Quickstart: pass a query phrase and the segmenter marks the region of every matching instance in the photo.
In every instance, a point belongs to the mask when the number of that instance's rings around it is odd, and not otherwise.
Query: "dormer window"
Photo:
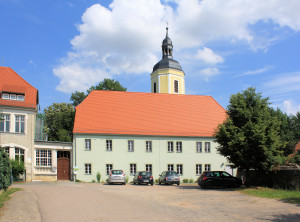
[[[16,94],[10,94],[10,100],[16,100]]]
[[[21,93],[16,93],[2,92],[2,99],[5,100],[11,100],[24,101],[25,99],[25,95]]]
[[[2,99],[6,100],[10,100],[8,99],[10,98],[8,93],[3,93],[2,95]]]
[[[17,95],[17,100],[20,101],[24,101],[24,95]]]

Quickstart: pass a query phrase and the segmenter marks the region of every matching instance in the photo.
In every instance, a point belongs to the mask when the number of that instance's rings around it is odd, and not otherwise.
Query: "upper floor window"
[[[24,95],[17,95],[17,100],[20,101],[24,101]]]
[[[10,132],[10,115],[8,114],[4,114],[4,121],[0,121],[0,131],[3,132]]]
[[[202,142],[196,142],[196,152],[198,153],[202,153]]]
[[[106,140],[106,151],[112,151],[112,140]]]
[[[173,143],[174,142],[170,141],[168,143],[168,152],[173,152],[174,151],[173,147]]]
[[[25,116],[23,115],[16,115],[15,118],[15,132],[18,133],[24,133],[25,125]]]
[[[133,152],[134,150],[134,141],[132,140],[128,140],[128,152]]]
[[[174,80],[174,92],[177,93],[179,92],[178,84],[178,80]]]
[[[153,87],[153,92],[156,93],[157,93],[157,86],[156,82],[154,82]]]
[[[152,141],[146,141],[146,152],[152,152]]]
[[[16,100],[17,96],[16,94],[10,94],[10,100]]]
[[[48,167],[52,166],[52,157],[51,150],[36,150],[36,165],[39,166],[44,166]]]
[[[205,142],[205,151],[206,153],[210,153],[210,142]]]
[[[176,142],[176,152],[181,153],[182,153],[182,142]]]
[[[85,139],[85,149],[86,151],[90,151],[91,149],[91,139]]]
[[[24,95],[24,94],[7,93],[6,93],[2,93],[2,99],[5,100],[11,100],[24,101],[25,96]]]
[[[15,160],[21,161],[24,162],[24,149],[16,148],[15,149]]]
[[[3,93],[2,95],[2,99],[6,100],[10,100],[8,99],[10,98],[8,93]]]

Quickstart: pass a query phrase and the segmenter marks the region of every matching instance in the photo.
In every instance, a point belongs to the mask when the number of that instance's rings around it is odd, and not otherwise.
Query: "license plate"
[[[144,180],[144,182],[149,182],[149,180]]]

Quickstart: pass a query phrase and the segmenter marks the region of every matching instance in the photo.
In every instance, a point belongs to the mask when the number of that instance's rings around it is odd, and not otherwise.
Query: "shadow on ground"
[[[269,219],[269,221],[278,222],[298,222],[300,217],[300,214],[283,214],[275,216],[275,218],[273,219]]]

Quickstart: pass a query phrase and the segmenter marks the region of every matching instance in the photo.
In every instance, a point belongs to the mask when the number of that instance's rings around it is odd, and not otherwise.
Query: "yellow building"
[[[151,75],[151,93],[159,93],[180,94],[185,94],[185,74],[182,69],[178,61],[173,60],[173,47],[171,39],[168,36],[168,27],[166,30],[166,36],[162,43],[162,58],[153,68]]]

